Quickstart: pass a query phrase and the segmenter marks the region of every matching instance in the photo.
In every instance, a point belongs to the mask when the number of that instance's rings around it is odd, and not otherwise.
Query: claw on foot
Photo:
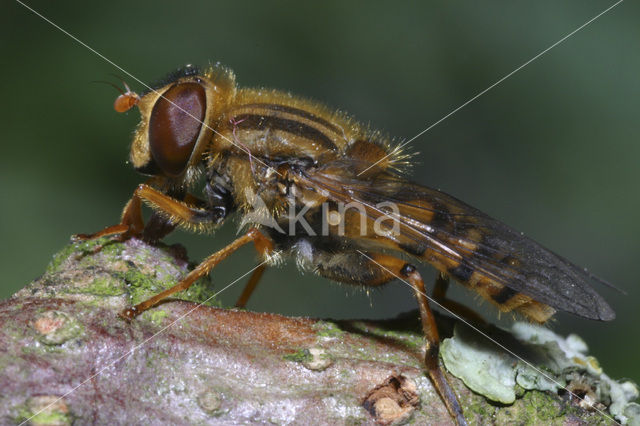
[[[138,314],[136,307],[132,307],[124,310],[119,313],[119,316],[128,322],[132,321]]]
[[[71,242],[74,243],[85,241],[91,239],[92,235],[93,234],[75,234],[71,236]]]
[[[134,235],[129,225],[123,224],[117,224],[119,225],[110,226],[98,232],[91,234],[76,234],[72,236],[72,241],[77,242],[95,239],[105,236],[116,235],[122,240]]]

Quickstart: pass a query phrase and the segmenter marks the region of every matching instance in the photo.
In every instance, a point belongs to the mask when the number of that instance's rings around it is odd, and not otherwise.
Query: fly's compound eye
[[[149,140],[151,153],[156,163],[165,174],[172,177],[178,176],[185,170],[197,141],[206,111],[206,96],[205,89],[198,83],[182,83],[172,87],[163,94],[156,102],[151,113],[149,124]]]

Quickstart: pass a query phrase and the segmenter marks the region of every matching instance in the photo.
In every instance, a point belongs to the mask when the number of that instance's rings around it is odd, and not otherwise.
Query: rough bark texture
[[[96,242],[72,244],[56,255],[43,276],[0,305],[0,424],[12,424],[28,420],[33,424],[400,424],[453,424],[445,408],[421,367],[421,338],[416,315],[385,322],[345,321],[324,321],[218,308],[212,300],[199,307],[214,291],[209,280],[201,280],[192,289],[179,295],[181,299],[162,304],[129,323],[117,317],[118,311],[176,283],[189,267],[179,247],[151,247],[137,240],[118,243]],[[449,376],[471,424],[610,424],[609,420],[592,411],[583,410],[568,399],[551,393],[521,390],[514,405],[495,404],[469,390],[461,381]],[[453,328],[453,319],[439,318],[445,334]]]

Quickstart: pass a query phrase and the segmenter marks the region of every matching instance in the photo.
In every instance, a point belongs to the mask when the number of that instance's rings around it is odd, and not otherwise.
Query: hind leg
[[[414,294],[419,306],[422,326],[426,344],[424,364],[436,388],[446,405],[449,412],[459,425],[467,424],[456,396],[447,380],[439,362],[439,336],[435,320],[429,305],[423,280],[416,267],[404,260],[389,255],[376,253],[365,253],[357,251],[338,254],[333,253],[315,252],[313,260],[316,272],[323,276],[336,281],[367,286],[379,286],[397,278],[412,287]]]
[[[447,274],[441,272],[437,274],[432,294],[432,299],[442,307],[446,309],[451,313],[469,322],[480,325],[487,325],[487,323],[482,316],[470,308],[446,297],[446,293],[448,289],[450,280]]]

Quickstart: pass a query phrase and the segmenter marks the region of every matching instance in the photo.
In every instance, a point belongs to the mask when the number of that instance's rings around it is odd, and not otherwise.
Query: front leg
[[[85,240],[94,239],[105,236],[119,234],[118,240],[125,240],[131,237],[140,237],[145,230],[142,214],[141,207],[143,201],[151,207],[163,220],[157,222],[163,225],[149,233],[155,239],[165,235],[175,227],[180,226],[197,231],[203,231],[212,226],[220,223],[229,212],[225,206],[206,207],[202,201],[187,193],[184,201],[173,198],[157,190],[146,184],[141,184],[135,190],[132,197],[126,205],[123,211],[120,223],[106,228],[93,234],[79,234],[73,237],[77,240]]]
[[[92,234],[77,234],[73,236],[73,240],[80,241],[95,239],[106,236],[119,234],[119,239],[124,240],[130,237],[141,235],[144,229],[144,222],[142,217],[141,204],[141,200],[137,193],[140,187],[138,187],[131,198],[124,207],[119,224],[110,226]]]

